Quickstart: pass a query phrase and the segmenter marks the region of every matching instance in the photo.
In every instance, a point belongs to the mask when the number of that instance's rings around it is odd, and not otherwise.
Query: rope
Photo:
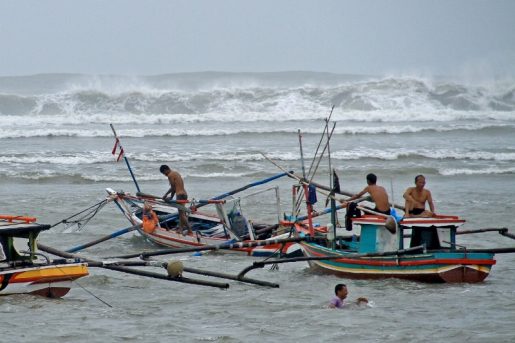
[[[108,200],[105,199],[93,205],[62,220],[52,225],[51,224],[51,228],[60,224],[64,224],[67,227],[77,224],[79,230],[83,229],[94,216],[107,204]],[[72,219],[80,215],[83,215],[76,219]]]

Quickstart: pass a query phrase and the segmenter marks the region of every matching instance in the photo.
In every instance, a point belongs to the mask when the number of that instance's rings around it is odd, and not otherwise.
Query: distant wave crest
[[[213,85],[196,89],[167,88],[160,84],[127,83],[124,87],[107,87],[101,83],[70,85],[67,89],[47,94],[25,95],[4,93],[0,94],[0,113],[6,115],[66,115],[81,116],[120,114],[145,115],[173,114],[182,115],[183,119],[190,115],[194,118],[216,114],[241,115],[248,113],[282,115],[294,120],[315,116],[325,117],[330,107],[335,105],[342,118],[349,120],[356,119],[356,112],[370,112],[379,111],[384,114],[380,118],[374,117],[369,120],[402,121],[410,120],[447,121],[472,116],[469,112],[487,111],[492,113],[493,118],[498,118],[499,113],[515,111],[515,85],[511,83],[495,84],[488,86],[471,86],[457,83],[445,82],[436,83],[414,78],[388,78],[377,80],[360,80],[323,84],[305,84],[282,86],[271,86],[266,84],[244,83]],[[358,116],[358,120],[367,120],[367,116]],[[469,114],[457,113],[452,114],[448,111],[466,112]],[[403,117],[402,113],[411,113]]]
[[[463,149],[383,149],[357,148],[356,149],[336,150],[332,151],[331,158],[337,160],[354,160],[369,159],[390,161],[404,159],[452,160],[489,161],[510,162],[515,160],[515,151],[511,150],[497,151],[474,151]],[[94,151],[83,153],[55,155],[53,151],[39,152],[27,154],[16,154],[0,153],[0,164],[14,164],[19,165],[44,164],[67,165],[80,165],[114,163],[115,158],[106,147],[106,151]],[[173,162],[207,161],[224,162],[238,161],[242,162],[266,160],[259,151],[244,151],[240,152],[220,151],[198,152],[184,152],[180,154],[173,154],[156,151],[148,151],[144,153],[129,153],[129,157],[132,161],[161,163],[166,161]],[[274,160],[287,161],[296,161],[300,160],[300,154],[295,152],[267,151],[266,155]],[[304,157],[308,159],[314,158],[307,152]]]

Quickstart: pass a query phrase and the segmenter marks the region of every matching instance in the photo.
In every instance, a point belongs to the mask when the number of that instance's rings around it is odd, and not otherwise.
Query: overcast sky
[[[69,72],[101,74],[128,74],[133,75],[204,71],[249,71],[253,72],[299,70],[367,74],[414,73],[451,74],[472,72],[490,74],[515,74],[515,1],[442,0],[370,1],[319,0],[307,1],[258,0],[254,1],[234,0],[183,0],[156,0],[46,1],[0,0],[0,75],[24,75],[38,73]]]

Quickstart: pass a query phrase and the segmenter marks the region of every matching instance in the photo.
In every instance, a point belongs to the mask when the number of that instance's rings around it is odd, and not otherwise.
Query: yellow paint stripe
[[[48,267],[37,267],[37,269],[23,272],[17,273],[11,278],[10,282],[22,282],[37,281],[40,279],[47,279],[68,277],[73,278],[78,278],[84,276],[89,275],[87,265],[82,264],[80,265],[65,265],[59,266],[59,265]]]

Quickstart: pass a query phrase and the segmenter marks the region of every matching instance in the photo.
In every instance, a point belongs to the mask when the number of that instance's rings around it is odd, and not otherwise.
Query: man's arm
[[[170,184],[170,188],[165,194],[163,197],[164,200],[166,198],[168,194],[170,194],[170,198],[173,198],[175,194],[175,181],[174,177],[170,174],[169,173],[168,178]]]
[[[173,187],[170,187],[170,189],[166,191],[165,195],[163,195],[163,199],[166,199],[166,196],[171,193],[173,192]],[[173,195],[172,196],[173,198]]]
[[[427,195],[427,201],[429,205],[430,210],[434,215],[435,213],[435,209],[431,193],[429,190],[427,190],[428,194]]]
[[[403,197],[404,199],[408,201],[415,202],[417,201],[412,197],[412,195],[411,194],[414,188],[412,187],[410,187],[404,192]]]
[[[350,201],[351,201],[359,198],[365,194],[366,193],[368,193],[368,186],[366,187],[360,192],[352,196],[347,200]]]

